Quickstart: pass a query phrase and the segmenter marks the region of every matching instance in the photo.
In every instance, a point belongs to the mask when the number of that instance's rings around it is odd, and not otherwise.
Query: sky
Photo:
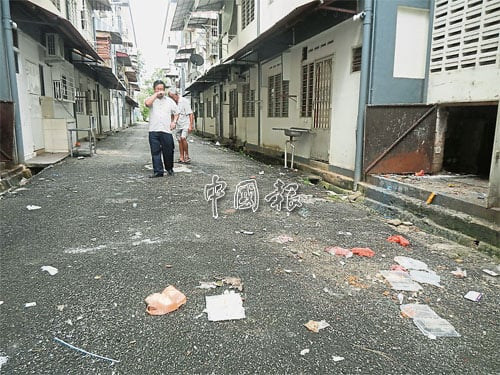
[[[129,0],[133,19],[137,43],[137,48],[141,53],[142,59],[145,64],[143,77],[146,78],[156,69],[166,66],[165,59],[165,52],[161,48],[162,35],[169,2],[169,0]]]

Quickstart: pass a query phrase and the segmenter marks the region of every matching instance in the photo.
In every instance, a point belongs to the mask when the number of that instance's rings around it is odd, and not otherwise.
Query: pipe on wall
[[[354,185],[353,189],[356,191],[362,175],[363,159],[364,133],[365,117],[365,113],[368,97],[370,74],[371,42],[371,38],[373,19],[373,0],[365,0],[363,23],[363,35],[362,46],[361,67],[360,88],[356,133],[356,149],[355,160],[354,181]]]
[[[5,34],[7,61],[10,88],[12,101],[14,102],[15,118],[15,140],[16,148],[15,163],[24,163],[24,151],[21,119],[19,103],[19,96],[17,82],[14,51],[10,10],[10,5],[9,0],[1,0],[2,26]]]

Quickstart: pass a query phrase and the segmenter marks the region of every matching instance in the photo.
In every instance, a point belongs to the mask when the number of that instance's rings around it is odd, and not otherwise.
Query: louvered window
[[[255,90],[251,90],[250,88],[250,84],[244,84],[243,86],[242,93],[243,107],[243,111],[242,116],[245,117],[255,117]]]
[[[312,117],[313,91],[314,67],[314,63],[302,65],[302,72],[301,79],[302,77],[301,86],[301,117]]]
[[[282,81],[282,73],[268,77],[268,117],[288,117],[289,85],[289,81]]]
[[[255,14],[255,0],[242,0],[241,11],[242,25],[242,29],[243,29],[254,20]]]
[[[499,56],[500,4],[499,0],[436,0],[435,7],[430,70],[433,72],[450,71],[489,65],[499,65]]]

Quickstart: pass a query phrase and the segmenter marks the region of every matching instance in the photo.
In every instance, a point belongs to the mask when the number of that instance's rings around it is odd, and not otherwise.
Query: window
[[[16,29],[12,29],[12,34],[14,51],[14,55],[15,63],[16,73],[19,73],[19,50],[18,33]]]
[[[230,109],[229,107],[230,113],[230,118],[235,118],[239,116],[238,101],[238,95],[237,90],[230,90],[229,95],[230,103]]]
[[[212,118],[212,104],[210,100],[207,100],[207,105],[206,109],[207,113],[207,118]]]
[[[217,96],[214,95],[213,98],[213,106],[212,113],[213,117],[216,117],[217,111],[218,113],[217,108]]]
[[[199,118],[203,118],[204,116],[204,103],[200,103],[198,104],[198,108],[197,117]]]
[[[268,117],[288,117],[289,83],[288,81],[282,81],[282,73],[268,77]]]
[[[103,102],[103,114],[104,116],[108,116],[109,114],[109,101],[108,99],[104,99]]]
[[[301,111],[300,113],[301,117],[312,117],[313,99],[313,92],[314,70],[314,63],[302,65],[301,80]]]
[[[76,113],[79,114],[85,114],[85,105],[86,97],[84,92],[78,91],[77,92],[77,96],[75,97],[76,103]]]
[[[64,75],[62,75],[61,78],[61,82],[62,98],[67,100],[68,98],[68,84],[67,77]]]
[[[247,84],[243,85],[242,95],[243,105],[242,117],[255,117],[255,90],[251,90],[250,88],[250,84]]]
[[[361,71],[361,61],[362,49],[361,47],[357,47],[352,50],[352,59],[351,72],[354,72]]]
[[[255,16],[255,9],[254,0],[242,0],[242,6],[241,4],[242,9],[241,14],[242,22],[242,29],[243,29],[253,21]]]

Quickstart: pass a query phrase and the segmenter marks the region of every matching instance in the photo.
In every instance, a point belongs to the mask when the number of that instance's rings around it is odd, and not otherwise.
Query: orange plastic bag
[[[170,285],[161,292],[163,293],[155,293],[148,296],[144,301],[148,304],[146,311],[151,315],[163,315],[171,312],[178,309],[181,305],[185,304],[187,299],[185,295],[174,287],[175,286]]]
[[[407,239],[400,235],[394,235],[387,238],[387,241],[397,243],[401,244],[400,245],[405,247],[409,245],[410,243]]]
[[[352,248],[351,251],[354,254],[359,256],[372,257],[375,255],[375,252],[369,248]]]

